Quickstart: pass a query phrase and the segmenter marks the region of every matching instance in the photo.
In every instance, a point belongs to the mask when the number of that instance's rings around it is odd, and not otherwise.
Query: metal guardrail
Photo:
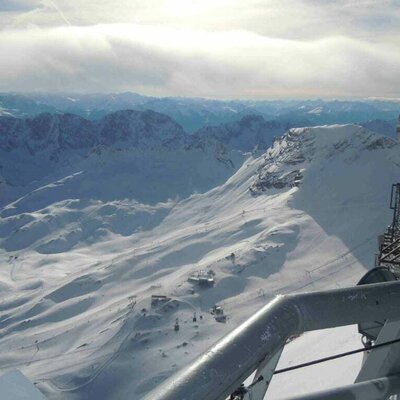
[[[190,365],[170,378],[144,398],[147,400],[224,400],[257,369],[256,376],[263,386],[262,393],[266,390],[282,349],[289,338],[307,331],[336,327],[382,319],[400,319],[400,282],[394,281],[334,290],[278,296],[241,325],[219,341]],[[260,368],[269,367],[270,371],[263,376],[260,375]],[[388,382],[398,385],[398,378],[390,378]]]

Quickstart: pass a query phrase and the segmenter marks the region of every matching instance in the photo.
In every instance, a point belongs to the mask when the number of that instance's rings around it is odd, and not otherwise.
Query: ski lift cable
[[[400,343],[400,338],[396,338],[396,339],[378,344],[352,350],[347,352],[341,353],[326,357],[303,363],[274,371],[274,375],[283,373],[298,369],[325,362],[355,354],[376,349],[382,347],[391,345],[396,343]]]

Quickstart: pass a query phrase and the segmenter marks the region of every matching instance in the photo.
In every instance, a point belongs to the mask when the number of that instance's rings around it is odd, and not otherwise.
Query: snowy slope
[[[369,132],[358,126],[346,125],[295,129],[274,142],[263,156],[255,158],[251,155],[234,175],[208,192],[194,194],[184,200],[148,203],[122,197],[126,192],[109,197],[90,196],[91,191],[101,187],[102,193],[114,192],[119,169],[103,179],[101,164],[93,164],[86,174],[71,175],[35,190],[1,209],[0,232],[1,270],[0,365],[3,370],[19,367],[50,399],[127,399],[134,393],[138,399],[172,373],[181,368],[224,334],[228,332],[276,294],[352,285],[373,265],[376,237],[391,220],[387,202],[391,183],[397,181],[400,170],[399,145],[391,140]],[[189,275],[201,269],[215,271],[215,285],[205,290],[188,281]],[[216,303],[222,304],[228,317],[226,324],[216,322],[208,310]],[[151,295],[167,295],[172,299],[167,304],[151,307]],[[301,173],[300,187],[292,187],[292,177]],[[179,333],[172,329],[177,317],[180,323]],[[200,166],[215,169],[211,161]],[[90,182],[91,188],[83,197],[84,189]],[[198,317],[196,323],[192,321],[194,311]]]
[[[42,114],[34,118],[22,119],[0,117],[0,206],[20,198],[18,204],[27,203],[31,209],[38,196],[49,204],[58,200],[71,198],[105,200],[132,198],[149,203],[153,203],[191,194],[197,191],[205,191],[222,183],[238,169],[245,157],[238,152],[227,151],[224,146],[216,141],[193,140],[177,123],[165,115],[149,111],[145,112],[126,110],[112,113],[97,121],[90,121],[76,115],[68,114],[58,115]],[[98,184],[104,180],[109,180],[108,185]],[[51,196],[44,196],[50,186]]]
[[[16,370],[12,370],[0,376],[0,391],[2,398],[9,400],[45,400],[45,398],[20,371]]]

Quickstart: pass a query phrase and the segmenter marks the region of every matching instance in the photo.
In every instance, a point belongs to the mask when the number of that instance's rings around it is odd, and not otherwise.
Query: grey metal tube
[[[375,379],[338,388],[317,392],[310,394],[288,398],[287,400],[357,400],[355,399],[364,400],[385,400],[391,395],[400,393],[400,377],[396,375],[397,376],[386,377]]]
[[[190,365],[167,380],[148,395],[144,400],[224,400],[242,382],[251,374],[262,360],[271,358],[277,350],[284,346],[290,336],[307,331],[354,324],[379,319],[400,317],[400,282],[396,281],[327,291],[278,296],[241,325],[219,341]]]

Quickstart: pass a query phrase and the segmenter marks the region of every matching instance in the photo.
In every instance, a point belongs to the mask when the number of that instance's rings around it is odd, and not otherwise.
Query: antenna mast
[[[387,229],[386,233],[379,237],[379,253],[376,260],[376,265],[385,267],[389,269],[399,278],[400,276],[400,183],[392,184],[390,203],[390,207],[393,211],[393,217],[392,224]]]

